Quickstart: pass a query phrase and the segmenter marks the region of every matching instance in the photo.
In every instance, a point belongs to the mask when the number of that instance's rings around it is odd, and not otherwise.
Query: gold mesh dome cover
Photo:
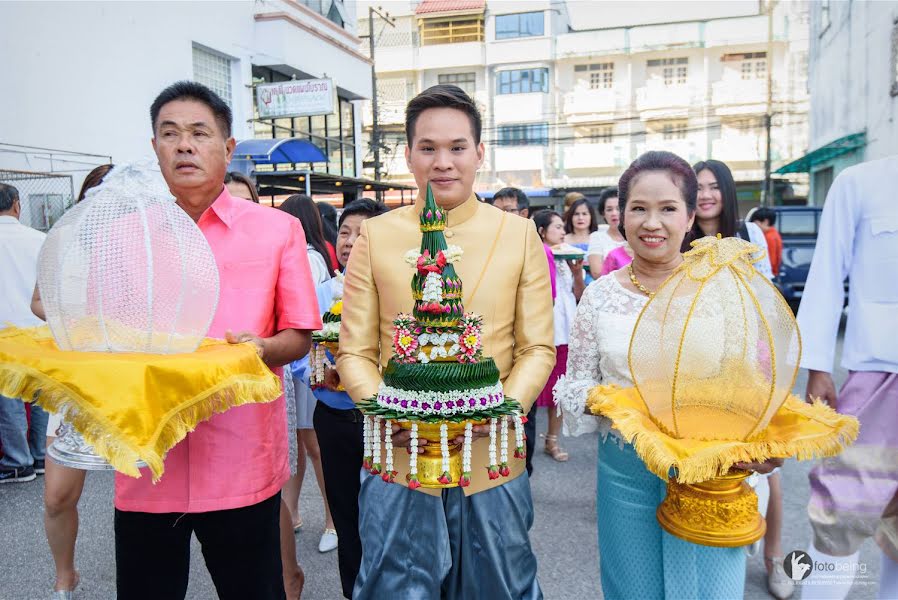
[[[684,262],[658,290],[646,305],[638,320],[630,343],[629,362],[632,378],[653,422],[672,438],[703,440],[750,440],[765,429],[773,416],[789,396],[797,373],[801,350],[799,330],[790,308],[773,284],[753,268],[752,263],[767,259],[758,247],[740,239],[705,237],[693,243],[693,249],[684,255]]]

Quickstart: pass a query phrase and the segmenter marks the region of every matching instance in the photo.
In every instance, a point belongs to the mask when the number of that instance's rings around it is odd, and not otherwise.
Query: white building
[[[833,179],[842,169],[857,163],[898,154],[898,1],[846,2],[826,0],[816,0],[810,3],[810,50],[809,54],[810,134],[807,154],[780,169],[782,173],[810,173],[810,203],[822,205]]]
[[[766,154],[765,114],[772,112],[772,162],[774,169],[803,154],[806,143],[807,95],[806,91],[807,5],[799,2],[776,2],[770,19],[759,2],[608,2],[423,0],[419,2],[378,2],[396,18],[395,29],[376,19],[375,32],[380,127],[384,128],[385,172],[396,181],[411,181],[404,159],[403,109],[413,95],[438,82],[456,83],[471,93],[484,111],[484,138],[489,150],[477,189],[490,192],[504,185],[559,192],[568,189],[594,190],[614,183],[633,158],[650,148],[671,150],[691,162],[713,157],[729,163],[740,186],[740,199],[752,204],[760,200]],[[362,9],[372,2],[360,3],[360,35],[365,36],[368,26]],[[768,107],[768,77],[774,81]],[[366,130],[370,125],[370,110],[366,112]]]
[[[106,159],[55,154],[52,168],[47,153],[33,147],[109,156],[115,162],[152,158],[149,106],[161,89],[178,80],[189,79],[206,84],[224,98],[234,111],[234,137],[240,140],[255,137],[297,137],[310,139],[325,152],[329,161],[315,164],[313,169],[350,177],[361,175],[360,100],[371,96],[370,60],[360,53],[353,2],[338,0],[241,0],[214,2],[0,2],[0,80],[5,82],[0,99],[0,168],[73,173],[75,190],[88,169]],[[254,83],[330,77],[337,89],[332,114],[261,122],[254,119]]]

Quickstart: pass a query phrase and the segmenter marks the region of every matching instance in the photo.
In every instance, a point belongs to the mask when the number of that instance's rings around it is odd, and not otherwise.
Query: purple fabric
[[[633,258],[626,252],[626,246],[620,246],[608,252],[603,262],[603,266],[601,275],[603,276],[624,267],[632,262]]]
[[[898,557],[898,518],[889,506],[895,507],[898,490],[898,379],[897,373],[853,371],[838,394],[837,409],[840,413],[856,416],[861,423],[857,441],[837,457],[823,460],[813,468],[809,475],[811,494],[808,511],[815,536],[815,545],[821,552],[842,557],[857,551],[865,539],[874,536],[882,549],[891,556]]]
[[[551,283],[552,296],[553,302],[556,297],[556,290],[557,268],[556,270],[554,255],[551,249],[548,245],[544,244],[544,247],[549,266],[549,270]]]

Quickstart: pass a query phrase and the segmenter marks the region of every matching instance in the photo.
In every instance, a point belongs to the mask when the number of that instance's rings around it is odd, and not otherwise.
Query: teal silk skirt
[[[746,561],[744,548],[718,548],[693,544],[671,535],[661,528],[655,516],[656,510],[666,493],[666,483],[647,470],[631,445],[627,444],[622,448],[618,439],[609,434],[599,445],[597,496],[598,530],[601,579],[604,598],[611,600],[637,599],[641,600],[730,599],[743,598]]]

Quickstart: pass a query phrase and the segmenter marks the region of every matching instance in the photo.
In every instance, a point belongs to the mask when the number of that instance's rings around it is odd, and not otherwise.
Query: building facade
[[[395,17],[395,28],[375,19],[375,58],[383,170],[394,180],[408,182],[411,178],[404,160],[403,108],[413,95],[435,83],[454,83],[469,91],[484,111],[484,140],[489,151],[477,188],[484,193],[509,184],[534,191],[595,190],[616,183],[620,174],[635,157],[649,149],[671,150],[691,162],[714,157],[729,164],[739,184],[741,201],[760,202],[767,155],[766,116],[771,114],[771,158],[774,169],[803,154],[807,141],[807,4],[795,2],[764,4],[758,2],[706,3],[702,2],[638,3],[640,11],[625,3],[497,2],[427,0],[379,3]],[[360,1],[360,36],[369,28]],[[366,131],[370,131],[370,107],[365,114]]]
[[[0,5],[0,77],[19,91],[0,95],[0,169],[64,172],[75,174],[75,190],[96,161],[84,160],[84,155],[106,155],[114,162],[152,159],[149,104],[164,87],[178,80],[195,80],[213,88],[231,107],[234,118],[233,136],[238,140],[262,137],[295,137],[309,140],[321,148],[327,160],[310,166],[313,170],[350,177],[361,176],[361,100],[371,97],[370,59],[360,53],[353,2],[341,0],[240,0],[219,2],[7,2]],[[258,120],[254,90],[259,83],[329,77],[336,88],[332,113],[298,118]],[[52,165],[44,148],[74,151],[83,155],[57,155]]]
[[[807,154],[780,168],[782,174],[808,173],[810,185],[809,202],[822,206],[834,177],[844,168],[862,162],[898,154],[898,3],[817,0],[810,3],[809,87],[810,93],[810,134]]]

